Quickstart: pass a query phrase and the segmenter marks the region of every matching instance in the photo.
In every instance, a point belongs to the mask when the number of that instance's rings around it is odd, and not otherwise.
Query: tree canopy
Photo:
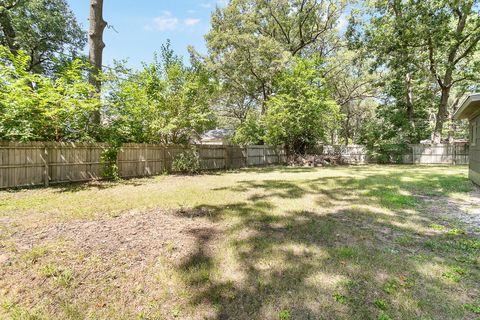
[[[54,72],[56,67],[64,61],[69,61],[74,57],[78,57],[86,42],[86,33],[81,28],[65,0],[0,0],[0,44],[7,47],[14,56],[20,50],[30,57],[27,67],[27,71],[32,71],[37,73]]]
[[[435,142],[450,141],[457,137],[465,137],[465,124],[452,122],[452,116],[466,95],[478,89],[480,82],[480,4],[478,0],[359,0],[233,0],[212,12],[210,29],[205,36],[208,51],[201,55],[191,48],[188,62],[174,52],[168,42],[160,47],[160,54],[134,71],[121,61],[105,68],[91,84],[103,82],[101,91],[88,84],[88,75],[92,67],[80,53],[86,42],[86,34],[80,27],[65,0],[1,0],[0,5],[0,112],[0,138],[12,140],[91,140],[125,142],[184,143],[194,140],[206,130],[217,126],[236,130],[232,142],[243,144],[265,143],[284,146],[291,152],[307,152],[319,144],[362,143],[374,149],[384,145],[403,145],[429,139]]]

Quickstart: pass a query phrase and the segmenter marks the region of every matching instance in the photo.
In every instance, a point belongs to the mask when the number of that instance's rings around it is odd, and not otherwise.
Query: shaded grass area
[[[461,201],[472,197],[473,185],[467,180],[465,167],[368,166],[362,167],[302,168],[272,167],[193,177],[163,177],[133,180],[116,183],[102,183],[0,193],[0,248],[9,259],[0,262],[0,295],[3,299],[0,314],[15,319],[31,318],[110,319],[378,319],[474,319],[480,317],[480,240],[455,219],[436,214],[426,199]],[[100,227],[106,224],[120,237],[119,246],[106,249]],[[121,226],[126,220],[143,227],[124,236]],[[29,236],[32,232],[42,228],[47,231],[56,230],[55,236]],[[169,216],[168,222],[154,222],[156,216]],[[169,224],[179,224],[173,232],[168,232]],[[74,224],[73,231],[65,231],[63,227]],[[122,220],[127,211],[132,215]],[[33,282],[35,289],[26,289]]]

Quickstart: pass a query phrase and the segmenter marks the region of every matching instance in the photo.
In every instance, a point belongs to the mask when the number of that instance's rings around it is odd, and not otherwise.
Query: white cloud
[[[229,0],[215,0],[213,1],[200,3],[200,7],[207,9],[212,9],[216,7],[224,7],[228,5]]]
[[[174,30],[177,26],[179,21],[178,18],[174,17],[169,11],[164,11],[162,15],[154,18],[153,20],[154,26],[155,29],[159,31]]]
[[[200,19],[192,18],[188,18],[184,20],[185,25],[188,26],[193,26],[199,23],[200,21]]]
[[[199,5],[203,8],[210,9],[211,9],[215,7],[216,6],[224,7],[225,6],[228,4],[228,0],[215,0],[217,1],[208,2],[204,2]]]

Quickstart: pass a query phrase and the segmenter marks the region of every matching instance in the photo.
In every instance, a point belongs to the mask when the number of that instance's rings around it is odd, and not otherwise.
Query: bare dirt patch
[[[428,205],[428,211],[432,214],[448,220],[455,219],[464,224],[467,231],[480,237],[480,188],[476,187],[474,191],[470,193],[468,197],[460,199],[444,196],[425,196],[419,197]]]
[[[0,283],[0,293],[9,298],[12,306],[20,305],[29,310],[41,309],[57,315],[67,315],[73,312],[80,318],[84,316],[118,316],[119,312],[132,317],[149,314],[161,310],[160,317],[169,317],[181,311],[174,309],[181,301],[170,300],[170,295],[178,297],[178,291],[182,291],[180,276],[176,270],[180,269],[201,251],[202,257],[214,257],[216,248],[222,239],[221,226],[199,217],[194,219],[169,212],[153,210],[144,213],[128,213],[115,218],[90,221],[74,221],[37,228],[31,228],[14,234],[10,239],[13,249],[1,255],[0,264],[0,279],[9,279]],[[205,316],[212,312],[206,303],[197,314]],[[156,303],[161,304],[161,308],[156,308]],[[33,286],[37,290],[28,290]]]
[[[44,242],[54,241],[60,239],[64,241],[71,242],[74,246],[90,252],[94,252],[103,255],[117,254],[123,251],[128,251],[143,259],[155,258],[165,250],[167,245],[174,244],[178,249],[173,257],[180,260],[183,253],[187,253],[195,244],[196,236],[195,230],[200,233],[204,230],[209,230],[214,237],[218,234],[217,226],[206,220],[192,220],[188,216],[184,217],[167,212],[153,210],[145,213],[128,213],[116,218],[104,219],[89,221],[77,221],[65,223],[60,223],[39,229],[33,228],[15,234],[12,238],[18,245],[20,250],[27,250]]]

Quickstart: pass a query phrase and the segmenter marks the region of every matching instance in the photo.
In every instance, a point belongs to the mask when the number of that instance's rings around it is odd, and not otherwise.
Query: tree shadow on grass
[[[472,315],[462,309],[462,302],[453,294],[458,288],[451,288],[447,279],[438,274],[433,276],[422,269],[427,268],[432,260],[448,269],[450,265],[471,268],[470,263],[460,263],[454,259],[466,258],[462,251],[449,248],[448,241],[462,241],[469,238],[450,239],[440,235],[421,236],[409,229],[403,229],[386,221],[392,217],[360,211],[340,211],[332,215],[323,216],[312,212],[291,212],[286,217],[273,216],[255,206],[246,204],[227,208],[218,207],[211,209],[233,213],[237,211],[242,218],[229,230],[232,236],[227,245],[234,253],[239,269],[243,275],[240,281],[224,280],[224,275],[213,276],[221,266],[212,263],[213,256],[204,249],[206,243],[202,237],[198,243],[199,248],[180,268],[181,272],[188,273],[188,283],[194,293],[189,302],[194,306],[209,302],[217,312],[216,319],[273,319],[284,310],[294,319],[331,319],[335,318],[356,319],[376,318],[384,313],[394,318],[410,318],[431,317],[439,319],[461,319]],[[432,250],[424,243],[435,243],[442,249]],[[397,239],[413,239],[407,244],[398,244]],[[241,231],[249,231],[247,236],[238,236]],[[465,282],[475,281],[472,274]]]
[[[455,235],[427,228],[438,221],[417,211],[413,214],[411,204],[389,200],[384,204],[388,207],[382,211],[375,207],[363,206],[323,213],[320,202],[316,211],[282,210],[274,203],[274,198],[299,199],[307,195],[361,202],[361,197],[352,196],[353,191],[364,190],[369,203],[381,204],[381,198],[403,192],[405,187],[400,174],[381,174],[355,179],[346,177],[322,178],[297,184],[290,181],[239,182],[242,190],[259,190],[263,197],[251,197],[248,201],[219,206],[202,205],[192,209],[201,213],[196,218],[207,218],[217,222],[226,222],[226,243],[214,242],[212,237],[199,234],[198,247],[178,269],[193,293],[188,302],[194,307],[207,304],[215,311],[215,319],[277,319],[281,316],[287,319],[389,319],[424,318],[447,319],[470,319],[475,315],[462,306],[480,298],[474,288],[479,285],[480,275],[475,257],[480,253],[479,240],[462,233]],[[440,176],[429,176],[430,191],[444,187]],[[329,184],[328,179],[334,179],[338,188],[328,193],[316,184]],[[223,262],[233,266],[240,277],[233,276],[221,268]],[[464,183],[464,179],[451,179],[453,189]],[[206,250],[217,246],[217,251]],[[416,177],[421,181],[428,177]]]

